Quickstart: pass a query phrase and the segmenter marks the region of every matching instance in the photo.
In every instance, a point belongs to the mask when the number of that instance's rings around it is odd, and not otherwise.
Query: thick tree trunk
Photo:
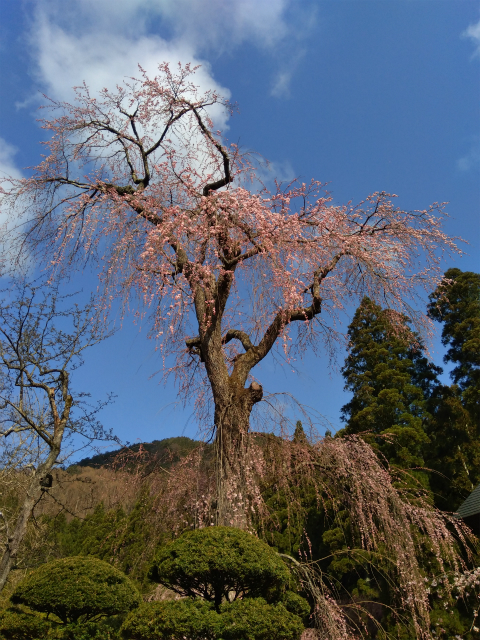
[[[261,400],[263,393],[262,387],[256,383],[252,383],[249,388],[233,392],[227,402],[217,402],[215,409],[216,439],[215,444],[215,462],[217,501],[216,510],[216,525],[231,526],[244,529],[248,526],[247,512],[249,505],[249,497],[252,493],[254,480],[251,470],[248,432],[251,411],[255,403]]]

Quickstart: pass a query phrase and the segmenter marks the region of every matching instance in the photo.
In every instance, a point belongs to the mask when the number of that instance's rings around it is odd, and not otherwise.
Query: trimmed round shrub
[[[218,638],[225,640],[299,640],[304,629],[304,625],[298,616],[287,611],[285,607],[280,603],[273,605],[267,603],[263,598],[248,598],[230,603],[226,603],[220,607],[220,625]]]
[[[214,640],[218,638],[217,629],[220,617],[215,611],[213,605],[201,600],[185,599],[187,600],[154,602],[142,604],[139,608],[128,615],[121,628],[122,636],[129,640],[162,640],[166,638],[170,640],[182,640],[186,637],[190,640]]]
[[[43,618],[36,614],[24,611],[17,607],[12,607],[0,613],[0,640],[41,640],[46,637],[51,625]]]
[[[290,573],[276,552],[267,545],[252,535],[239,529],[228,527],[210,527],[186,533],[159,551],[156,557],[150,575],[153,580],[184,596],[199,596],[210,602],[214,602],[217,609],[223,601],[239,597],[263,597],[268,601],[277,601],[290,581]]]
[[[11,597],[11,601],[16,604],[23,604],[37,611],[54,614],[66,624],[79,621],[84,622],[102,617],[127,612],[139,606],[141,599],[137,590],[133,584],[122,572],[103,561],[90,557],[70,557],[45,564],[34,571],[18,586]]]

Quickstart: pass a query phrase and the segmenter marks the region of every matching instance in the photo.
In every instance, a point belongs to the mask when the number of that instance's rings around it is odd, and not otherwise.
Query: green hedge
[[[268,604],[263,598],[250,598],[222,604],[218,614],[215,610],[213,604],[191,598],[183,600],[146,603],[128,615],[121,629],[123,638],[128,640],[182,640],[186,637],[190,640],[299,640],[304,627],[299,617],[287,611],[282,604]]]
[[[202,600],[186,599],[187,600],[154,602],[142,604],[140,608],[130,613],[122,626],[122,636],[130,640],[162,640],[166,637],[170,640],[182,640],[186,637],[190,640],[215,640],[217,633],[216,627],[218,615],[215,611],[213,605]]]
[[[37,614],[25,611],[19,607],[11,607],[0,613],[0,640],[33,640],[42,639],[46,637],[51,625],[43,618]]]

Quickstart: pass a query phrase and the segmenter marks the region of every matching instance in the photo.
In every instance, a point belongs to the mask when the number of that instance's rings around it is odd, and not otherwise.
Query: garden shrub
[[[128,615],[121,628],[123,637],[129,640],[162,640],[166,637],[170,640],[182,640],[186,637],[190,640],[214,640],[218,637],[217,630],[219,615],[215,612],[213,604],[200,600],[189,599],[174,601],[153,602],[142,604],[139,608]]]
[[[219,633],[218,638],[222,640],[299,640],[304,629],[304,625],[298,616],[289,612],[281,603],[271,605],[261,598],[247,598],[245,599],[223,604],[220,609]]]
[[[49,622],[37,614],[25,611],[19,607],[11,607],[0,613],[0,640],[43,640],[47,635],[50,626]]]
[[[139,606],[141,600],[138,591],[130,580],[121,572],[107,563],[90,557],[70,557],[42,565],[21,582],[12,595],[11,600],[14,604],[22,604],[37,611],[54,614],[64,623],[82,622],[127,612]]]
[[[55,628],[52,628],[45,640],[120,640],[120,634],[113,628],[104,624],[103,621],[97,622],[93,622],[89,621],[84,623],[73,623],[64,625],[60,625]]]
[[[263,597],[269,602],[279,600],[290,581],[290,573],[276,552],[254,536],[240,529],[219,526],[200,529],[188,532],[159,551],[150,574],[151,579],[182,595],[193,597],[199,596],[215,604],[217,610],[222,602],[245,596],[256,597]]]
[[[230,603],[226,602],[221,605],[219,614],[215,610],[213,604],[197,599],[188,598],[184,600],[146,603],[128,615],[122,627],[122,636],[127,640],[181,640],[185,638],[191,640],[298,640],[304,628],[301,619],[288,611],[282,604],[270,605],[262,598],[248,598]]]
[[[186,533],[159,551],[150,574],[150,578],[189,599],[172,602],[152,603],[129,615],[122,628],[123,636],[130,640],[154,640],[164,638],[179,640],[184,638],[216,640],[299,640],[304,627],[301,618],[306,619],[311,610],[307,601],[288,589],[291,582],[290,572],[274,550],[251,534],[239,529],[227,527],[209,527]]]
[[[294,614],[302,619],[306,623],[309,617],[310,613],[310,606],[306,599],[302,597],[298,594],[294,592],[289,590],[282,596],[281,603],[285,608],[289,612]]]

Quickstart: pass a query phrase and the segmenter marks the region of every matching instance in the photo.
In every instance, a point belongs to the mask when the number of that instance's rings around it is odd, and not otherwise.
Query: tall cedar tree
[[[392,320],[392,311],[380,307],[365,296],[356,312],[348,332],[350,340],[349,352],[342,371],[345,381],[345,389],[354,393],[352,399],[342,407],[342,420],[348,424],[342,433],[357,434],[368,432],[383,438],[373,438],[377,447],[390,463],[403,468],[409,468],[423,465],[423,450],[429,441],[424,426],[428,418],[427,401],[437,385],[437,376],[442,370],[429,362],[423,354],[421,342],[417,334],[409,329],[409,319],[404,315],[402,319],[403,328],[400,333],[394,327]]]
[[[448,349],[443,361],[455,364],[450,374],[454,385],[440,387],[432,400],[431,410],[433,415],[428,430],[431,440],[428,459],[428,465],[440,473],[432,477],[432,487],[435,491],[439,508],[455,510],[480,481],[480,275],[472,272],[463,272],[453,267],[445,273],[443,281],[431,295],[428,310],[430,317],[443,324],[442,342]]]

